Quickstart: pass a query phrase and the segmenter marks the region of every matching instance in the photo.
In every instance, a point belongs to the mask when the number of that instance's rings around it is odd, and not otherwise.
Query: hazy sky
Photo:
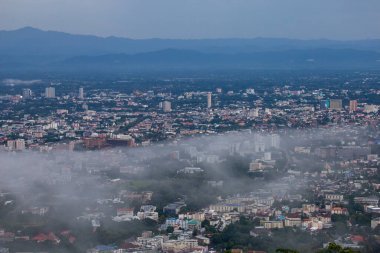
[[[111,35],[135,38],[189,38],[262,37],[282,37],[307,39],[314,38],[349,39],[380,38],[380,0],[0,0],[0,30],[9,30],[27,26],[31,26],[47,30],[54,30],[80,34],[91,34],[103,36]]]

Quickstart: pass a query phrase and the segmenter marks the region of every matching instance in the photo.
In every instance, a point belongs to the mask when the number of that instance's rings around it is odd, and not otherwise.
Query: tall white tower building
[[[80,99],[84,99],[84,88],[82,87],[80,87],[79,90],[78,98]]]
[[[213,93],[209,92],[207,94],[207,108],[211,108],[212,106],[212,94]]]
[[[45,89],[45,97],[48,98],[55,98],[55,88],[53,87],[48,87],[46,88]]]
[[[163,111],[166,112],[171,112],[172,108],[171,110],[171,102],[169,101],[164,101],[163,104]]]
[[[277,134],[272,134],[271,137],[271,147],[277,148],[277,150],[280,146],[280,136]]]

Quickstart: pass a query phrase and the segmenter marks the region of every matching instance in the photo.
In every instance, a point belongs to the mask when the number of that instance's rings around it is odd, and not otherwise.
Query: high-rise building
[[[329,108],[333,110],[341,110],[342,108],[342,100],[340,99],[331,99],[330,102],[330,106]]]
[[[48,87],[46,88],[45,89],[45,97],[48,98],[55,98],[55,88],[53,87]]]
[[[8,140],[7,142],[7,146],[8,150],[12,151],[15,150],[16,145],[16,141],[14,140]]]
[[[354,112],[357,111],[357,100],[350,100],[349,106],[349,110],[350,112]]]
[[[280,147],[280,136],[277,134],[273,134],[270,136],[271,146],[271,147],[278,148]]]
[[[22,93],[23,99],[27,99],[31,98],[33,94],[31,89],[26,88],[22,90]]]
[[[212,94],[213,93],[209,92],[207,94],[207,108],[211,108],[212,106]]]
[[[163,111],[166,112],[171,112],[172,108],[171,110],[171,102],[169,101],[164,101],[162,107],[163,107]]]
[[[254,144],[254,148],[255,152],[264,152],[266,148],[266,145],[264,137],[262,135],[255,133],[254,136],[253,140]]]
[[[8,140],[7,142],[7,146],[10,151],[21,151],[25,149],[25,140],[23,139],[18,139],[16,140]]]
[[[84,97],[84,88],[82,87],[80,87],[79,90],[78,98],[81,99],[85,98]]]
[[[16,150],[17,150],[21,151],[25,149],[25,140],[23,139],[17,139],[16,142]]]

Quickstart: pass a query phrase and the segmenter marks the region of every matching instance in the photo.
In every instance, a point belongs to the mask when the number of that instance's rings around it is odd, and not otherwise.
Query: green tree
[[[166,230],[167,233],[170,234],[168,233],[173,233],[174,231],[174,227],[170,226],[168,226]]]
[[[276,249],[276,253],[300,253],[296,250],[288,249],[280,248],[278,249]]]
[[[360,251],[356,251],[350,248],[344,248],[341,246],[335,243],[329,243],[328,248],[317,252],[320,253],[360,253]]]

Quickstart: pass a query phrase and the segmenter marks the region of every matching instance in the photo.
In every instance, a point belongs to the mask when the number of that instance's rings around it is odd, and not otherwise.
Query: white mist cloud
[[[12,79],[6,79],[2,80],[2,83],[8,86],[26,85],[32,85],[37,83],[41,83],[43,81],[39,80],[28,80]]]

